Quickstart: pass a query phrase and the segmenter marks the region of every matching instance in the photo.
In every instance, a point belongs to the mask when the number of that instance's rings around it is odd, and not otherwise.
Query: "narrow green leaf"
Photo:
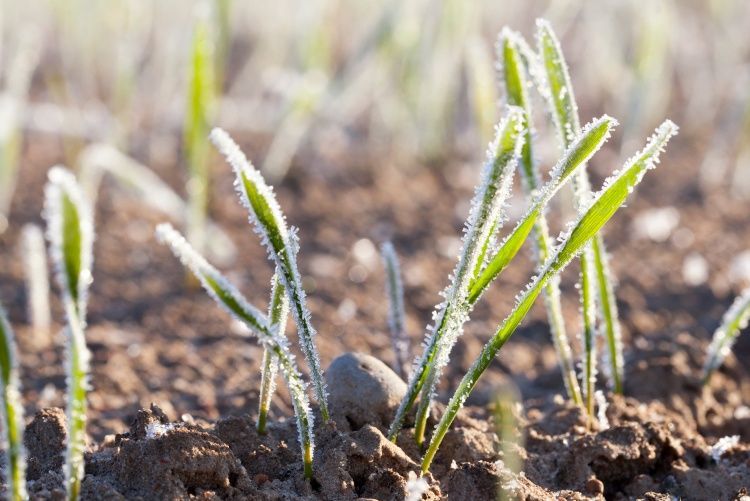
[[[644,149],[629,160],[622,171],[606,180],[601,191],[595,196],[592,202],[564,238],[563,242],[541,271],[530,283],[519,297],[515,307],[486,345],[458,386],[433,434],[430,444],[422,462],[422,473],[426,472],[450,426],[479,379],[502,347],[525,317],[538,296],[550,279],[560,273],[582,250],[589,241],[624,203],[627,197],[641,180],[646,171],[655,167],[660,154],[671,137],[677,133],[677,127],[668,119],[656,131]]]
[[[726,357],[731,351],[733,345],[740,333],[742,329],[746,328],[750,319],[750,287],[739,296],[735,300],[732,305],[724,315],[720,326],[715,332],[711,343],[709,347],[706,361],[704,365],[702,381],[704,385],[709,381],[712,375],[721,365]]]
[[[278,362],[291,397],[296,419],[306,478],[312,475],[312,452],[314,447],[313,426],[313,417],[306,391],[306,386],[298,370],[294,355],[289,351],[288,342],[281,334],[278,328],[272,328],[267,318],[247,301],[243,295],[201,255],[169,224],[160,224],[156,229],[157,238],[169,247],[172,252],[197,278],[211,297],[230,314],[245,325],[257,338],[265,349],[270,350]],[[278,311],[279,328],[283,319],[283,311]],[[274,312],[279,309],[274,308],[270,317],[274,319]]]
[[[26,470],[26,454],[22,437],[24,427],[23,406],[20,393],[20,382],[18,374],[17,349],[12,329],[7,319],[2,305],[0,306],[0,391],[3,400],[0,412],[6,461],[5,477],[8,500],[19,501],[27,499],[25,474]]]
[[[301,348],[310,369],[310,375],[323,419],[327,422],[329,418],[326,387],[318,353],[314,340],[316,334],[306,302],[306,297],[297,265],[296,255],[298,247],[296,234],[288,230],[280,207],[271,189],[266,183],[261,174],[253,167],[233,140],[222,129],[214,129],[211,134],[211,139],[217,148],[224,156],[236,174],[236,187],[241,200],[248,210],[251,221],[269,253],[269,258],[275,265],[277,275],[287,294],[291,310],[297,326]]]
[[[404,378],[408,378],[409,366],[411,360],[409,339],[406,334],[405,326],[404,294],[398,257],[391,242],[385,242],[380,249],[386,275],[386,293],[389,301],[388,322],[394,354],[396,372]]]
[[[272,350],[264,348],[262,363],[262,372],[257,429],[260,434],[265,434],[267,417],[269,411],[272,398],[275,391],[275,381],[278,368],[278,360]],[[272,332],[281,337],[285,337],[284,333],[289,310],[287,294],[275,274],[271,284],[271,296],[268,315],[270,322],[270,328]]]
[[[422,392],[418,413],[415,437],[418,444],[422,442],[433,390],[442,369],[447,362],[449,354],[468,316],[469,306],[466,302],[469,287],[481,251],[490,233],[502,220],[502,205],[509,195],[513,176],[523,140],[523,119],[522,110],[510,107],[507,115],[497,127],[496,136],[488,151],[481,182],[472,201],[470,214],[465,225],[462,251],[453,273],[451,282],[443,294],[446,301],[435,308],[435,324],[426,335],[424,351],[409,381],[408,390],[400,405],[389,431],[389,437],[394,440],[403,423],[404,418],[416,399],[418,392]]]
[[[84,472],[84,452],[86,444],[86,398],[90,368],[90,356],[84,336],[88,290],[92,279],[91,270],[93,238],[93,219],[91,210],[73,174],[61,167],[53,167],[49,173],[49,181],[45,188],[45,213],[51,258],[62,295],[63,308],[67,317],[66,336],[67,399],[66,410],[68,426],[68,434],[65,467],[67,498],[72,501],[78,499]]]

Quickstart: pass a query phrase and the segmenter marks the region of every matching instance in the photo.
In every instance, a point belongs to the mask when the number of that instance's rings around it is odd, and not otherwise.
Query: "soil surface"
[[[608,396],[607,425],[589,430],[579,410],[566,404],[542,304],[538,304],[486,373],[446,439],[432,470],[423,499],[495,499],[500,486],[520,499],[743,499],[750,482],[750,335],[740,336],[734,352],[705,390],[697,383],[707,344],[723,313],[750,273],[736,257],[750,247],[750,224],[745,201],[730,198],[723,189],[701,189],[696,183],[701,146],[681,136],[633,197],[629,208],[616,215],[604,232],[618,284],[617,293],[625,338],[626,396]],[[384,439],[382,422],[318,425],[314,481],[304,482],[289,398],[282,384],[273,404],[269,434],[260,437],[254,430],[262,353],[202,291],[191,286],[180,263],[152,237],[155,225],[167,219],[105,179],[97,199],[94,271],[87,338],[93,357],[84,499],[222,498],[235,499],[404,499],[408,489],[421,485],[414,477],[420,458],[405,429],[396,446]],[[416,356],[424,327],[453,266],[472,188],[479,176],[479,165],[456,157],[434,165],[411,165],[373,153],[357,152],[334,139],[295,168],[276,191],[290,223],[300,228],[300,263],[324,368],[345,351],[367,353],[392,366],[393,356],[387,331],[383,271],[376,246],[391,238],[401,258],[406,292],[407,328]],[[61,452],[64,445],[64,388],[62,314],[53,293],[53,314],[58,323],[49,333],[32,332],[26,321],[26,292],[18,249],[21,226],[28,222],[41,223],[42,189],[49,166],[64,161],[62,144],[47,135],[29,135],[8,231],[0,237],[0,295],[17,333],[27,417],[30,492],[40,500],[62,498]],[[219,266],[257,307],[266,308],[272,269],[233,192],[230,168],[216,159],[211,216],[230,235],[238,250],[235,261]],[[439,393],[444,402],[496,326],[511,310],[515,295],[534,272],[528,249],[508,268],[478,306],[455,350]],[[521,390],[523,444],[514,445],[524,461],[523,474],[515,475],[505,466],[502,441],[494,434],[491,403],[495,387],[511,382]],[[134,156],[152,165],[162,178],[182,193],[179,160],[165,148],[136,147]],[[578,330],[577,271],[573,265],[563,276],[564,309],[570,333]],[[679,221],[664,234],[642,229],[639,219],[667,206],[679,210]],[[623,162],[614,145],[591,163],[595,184]],[[685,264],[703,260],[709,277],[698,285],[686,282]],[[714,459],[718,439],[739,434],[739,443]],[[523,212],[523,198],[517,195],[511,200],[510,218]],[[260,138],[238,138],[251,156]],[[562,209],[549,212],[552,226],[560,228]],[[287,334],[297,343],[291,320]]]

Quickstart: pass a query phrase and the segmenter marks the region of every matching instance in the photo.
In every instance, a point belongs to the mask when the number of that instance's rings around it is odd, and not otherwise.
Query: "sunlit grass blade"
[[[590,240],[625,202],[628,196],[642,179],[647,170],[654,168],[659,160],[659,156],[671,137],[677,133],[677,126],[667,119],[656,131],[644,149],[628,160],[622,171],[607,179],[602,188],[576,222],[565,235],[560,246],[556,249],[539,274],[534,277],[518,298],[516,305],[486,345],[458,386],[432,436],[430,444],[422,462],[422,473],[427,472],[436,453],[451,424],[481,376],[493,360],[501,348],[514,332],[550,279],[558,274],[579,254]]]
[[[265,434],[267,418],[272,397],[275,391],[275,381],[278,369],[278,360],[272,350],[264,348],[262,364],[262,375],[259,402],[259,413],[257,423],[258,433]],[[279,282],[278,277],[274,275],[272,282],[268,316],[270,323],[269,327],[272,332],[280,337],[284,336],[289,309],[287,296],[283,287]]]
[[[27,499],[25,469],[26,471],[26,456],[22,436],[24,427],[23,408],[20,392],[20,379],[18,373],[18,361],[16,345],[13,332],[1,304],[0,306],[0,379],[2,398],[2,408],[0,415],[2,420],[3,444],[5,452],[5,469],[4,476],[7,487],[7,496],[9,500],[16,501]]]
[[[449,285],[443,293],[444,302],[435,308],[433,325],[426,335],[423,354],[412,372],[407,393],[400,405],[388,435],[393,441],[401,427],[406,414],[413,404],[418,393],[422,392],[418,411],[415,438],[419,445],[424,439],[424,430],[429,413],[434,387],[468,316],[470,307],[466,300],[479,256],[490,233],[502,220],[502,207],[510,193],[513,176],[523,140],[523,113],[519,108],[509,108],[507,115],[497,127],[495,140],[490,144],[480,184],[477,188],[471,206],[471,210],[464,229],[463,247]]]
[[[213,129],[210,138],[232,167],[236,175],[236,186],[239,196],[250,214],[250,219],[269,252],[269,257],[275,265],[276,273],[288,296],[291,311],[296,322],[301,348],[310,370],[310,375],[322,416],[325,422],[329,419],[326,389],[319,357],[314,338],[316,334],[306,302],[306,297],[297,265],[297,246],[296,235],[287,229],[287,224],[273,192],[261,175],[250,163],[228,134],[220,129]]]
[[[511,477],[511,484],[516,483],[512,480],[520,474],[523,468],[523,460],[518,450],[524,446],[524,436],[517,413],[522,410],[522,403],[520,393],[513,383],[507,383],[496,390],[494,397],[494,424],[495,432],[500,442],[500,451],[502,455],[502,462],[498,462]],[[510,489],[501,483],[498,490],[498,500],[503,501],[516,499]]]
[[[734,343],[739,335],[742,329],[746,328],[750,319],[750,287],[739,296],[735,300],[732,305],[724,315],[721,324],[714,334],[711,342],[709,346],[707,357],[703,369],[702,384],[707,384],[712,375],[721,365],[726,357],[730,352]]]
[[[581,291],[584,345],[593,349],[598,298],[599,310],[607,342],[610,382],[616,394],[622,392],[623,367],[620,329],[616,301],[605,248],[602,237],[597,235],[588,248],[581,253]],[[549,23],[543,20],[537,20],[537,39],[542,77],[539,88],[548,103],[560,143],[564,149],[574,140],[580,128],[578,110],[568,70],[560,44]],[[594,353],[586,352],[584,356],[584,396],[588,408],[593,416],[593,382],[590,378],[595,378],[595,370],[592,365],[596,358]],[[573,183],[578,212],[587,205],[592,193],[586,169],[581,169]]]
[[[205,230],[208,206],[209,182],[209,160],[210,150],[207,138],[209,132],[216,91],[214,77],[213,46],[207,22],[203,19],[199,19],[195,27],[191,51],[188,83],[187,103],[183,136],[185,158],[189,176],[187,187],[189,202],[189,210],[187,224],[188,240],[202,252],[205,244]]]
[[[90,356],[84,336],[88,290],[92,280],[93,217],[90,207],[72,173],[61,167],[53,167],[49,173],[49,181],[45,189],[45,214],[50,245],[50,256],[56,271],[56,276],[62,295],[62,301],[67,320],[66,333],[67,404],[66,409],[68,432],[65,467],[65,477],[67,497],[70,501],[78,499],[84,474],[84,452],[86,444],[86,420],[88,383],[90,368]]]
[[[409,340],[405,328],[404,294],[398,257],[391,242],[385,242],[380,249],[386,275],[386,292],[389,300],[388,317],[388,323],[394,355],[396,372],[404,378],[408,378],[409,365],[411,360]]]
[[[169,224],[160,224],[156,229],[158,239],[169,247],[172,252],[196,277],[210,296],[222,307],[236,319],[246,326],[265,348],[272,351],[277,360],[291,397],[295,413],[306,478],[312,478],[312,455],[314,446],[313,427],[313,416],[305,390],[306,386],[297,368],[295,357],[289,350],[287,340],[277,332],[273,330],[269,321],[259,310],[252,306],[238,290],[215,268],[210,264]]]

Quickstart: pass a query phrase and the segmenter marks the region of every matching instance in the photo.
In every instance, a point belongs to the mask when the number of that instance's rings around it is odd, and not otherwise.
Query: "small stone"
[[[588,493],[596,495],[597,494],[604,494],[604,486],[603,482],[596,478],[592,476],[586,483],[585,489]]]
[[[407,385],[394,371],[381,361],[369,355],[358,353],[347,353],[335,359],[326,372],[326,377],[329,387],[329,404],[332,417],[340,430],[347,431],[358,430],[368,423],[383,430],[387,428],[394,416],[397,408],[407,389]]]

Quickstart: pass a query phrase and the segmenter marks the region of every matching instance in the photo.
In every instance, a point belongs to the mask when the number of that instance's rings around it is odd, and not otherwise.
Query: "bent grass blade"
[[[220,129],[214,129],[211,133],[211,140],[232,167],[236,175],[236,187],[239,195],[250,215],[251,221],[269,252],[269,258],[274,262],[277,275],[287,294],[291,310],[297,326],[302,350],[308,364],[313,385],[323,419],[326,423],[329,419],[326,387],[318,353],[314,340],[316,334],[306,302],[306,296],[298,270],[296,257],[297,247],[296,236],[287,229],[286,222],[272,190],[266,183],[261,174],[254,168],[228,134]]]
[[[532,280],[519,297],[515,307],[508,317],[503,321],[494,335],[484,348],[460,383],[436,428],[422,462],[422,473],[427,472],[440,445],[458,412],[481,376],[524,318],[548,281],[559,273],[582,251],[585,246],[624,203],[636,185],[640,182],[647,171],[654,168],[659,160],[659,156],[671,137],[677,133],[677,127],[668,119],[660,126],[649,140],[645,148],[630,159],[621,172],[614,175],[606,180],[601,190],[593,199],[591,203],[566,235],[562,243],[545,265],[542,271]]]
[[[305,477],[309,479],[312,475],[312,456],[314,447],[313,426],[313,417],[308,398],[305,391],[306,387],[298,370],[294,356],[289,350],[287,341],[278,332],[273,330],[266,317],[248,302],[242,294],[215,268],[210,264],[169,224],[160,224],[156,231],[158,240],[167,245],[176,257],[195,275],[209,295],[234,318],[243,323],[265,348],[271,351],[277,359],[292,400],[298,431],[304,466]]]

